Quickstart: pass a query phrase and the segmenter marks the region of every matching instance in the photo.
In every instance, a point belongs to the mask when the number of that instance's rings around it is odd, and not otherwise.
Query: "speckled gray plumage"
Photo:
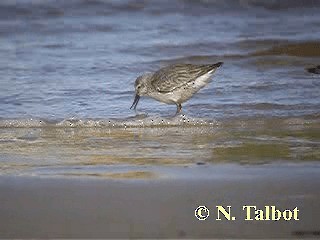
[[[153,74],[151,84],[157,91],[165,93],[166,92],[170,92],[185,85],[189,82],[193,81],[197,78],[205,74],[221,65],[220,62],[216,64],[199,65],[187,64],[180,64],[168,66],[161,69],[157,71]]]
[[[180,112],[182,107],[181,104],[189,99],[197,92],[211,81],[212,76],[216,69],[220,67],[223,63],[219,62],[215,64],[196,65],[192,64],[178,64],[165,67],[153,73],[149,73],[138,77],[135,83],[135,88],[136,96],[131,107],[135,109],[141,96],[148,96],[162,102],[169,104],[176,104],[177,108],[176,114]]]

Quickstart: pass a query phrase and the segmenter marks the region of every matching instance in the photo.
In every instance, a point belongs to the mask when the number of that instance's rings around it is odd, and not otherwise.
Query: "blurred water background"
[[[28,168],[34,174],[43,171],[47,174],[51,170],[56,174],[60,164],[70,174],[93,166],[100,171],[111,164],[136,166],[217,162],[252,162],[256,163],[286,160],[297,162],[304,160],[319,161],[320,117],[320,75],[309,73],[305,69],[320,64],[320,1],[229,0],[224,1],[206,0],[179,0],[157,1],[123,0],[118,1],[90,0],[15,0],[1,0],[0,5],[0,159],[2,173],[21,171]],[[172,118],[176,108],[147,98],[142,98],[138,106],[139,115],[129,109],[134,97],[134,82],[137,76],[147,71],[154,71],[171,63],[214,63],[219,61],[226,63],[216,73],[212,82],[183,106],[184,116]],[[145,170],[139,168],[138,175]]]

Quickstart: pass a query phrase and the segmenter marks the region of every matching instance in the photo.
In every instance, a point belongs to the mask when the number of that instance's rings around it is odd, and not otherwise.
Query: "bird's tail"
[[[212,64],[213,69],[214,68],[217,68],[223,65],[223,62],[217,62],[219,63]]]
[[[219,67],[223,65],[223,62],[218,62],[218,63],[207,65],[206,66],[205,72],[207,72],[211,74],[213,74]]]

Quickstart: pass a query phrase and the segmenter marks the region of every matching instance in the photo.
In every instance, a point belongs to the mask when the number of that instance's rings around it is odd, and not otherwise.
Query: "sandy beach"
[[[181,0],[159,1],[129,0],[46,0],[2,0],[0,6],[0,238],[89,238],[185,238],[189,239],[208,238],[286,238],[320,238],[320,199],[320,80],[319,76],[320,52],[320,1],[223,0]],[[197,79],[206,79],[204,71],[180,71],[166,71],[162,74],[151,74],[175,64],[212,65],[223,61],[206,86],[182,104],[182,112],[175,116],[176,106],[157,101],[145,95],[143,89],[173,99],[193,86]],[[149,76],[162,76],[158,84],[136,85],[136,79],[145,73]],[[135,110],[130,108],[137,94],[142,96]]]
[[[182,178],[178,179],[124,179],[114,180],[88,177],[62,178],[7,177],[1,176],[0,181],[1,202],[0,209],[0,238],[284,238],[317,237],[320,230],[318,223],[320,216],[320,210],[318,206],[320,196],[319,183],[318,164],[301,166],[293,165],[247,166],[235,166],[217,165],[209,168],[212,176],[207,178],[191,179]],[[281,210],[299,208],[299,221],[294,220],[264,221],[245,221],[246,214],[242,209],[244,205],[254,205],[259,208],[274,205]],[[221,221],[217,221],[216,205],[231,206],[233,215],[237,218],[233,221],[228,221],[223,216]],[[204,221],[199,221],[195,216],[195,209],[200,205],[205,205],[210,211],[210,216]],[[206,173],[207,166],[199,166],[192,169],[186,168],[185,172],[192,171],[199,174]]]

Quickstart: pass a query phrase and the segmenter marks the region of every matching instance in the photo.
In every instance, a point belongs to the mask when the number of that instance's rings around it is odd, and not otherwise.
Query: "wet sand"
[[[106,179],[91,177],[55,178],[0,176],[0,238],[269,238],[273,237],[282,238],[318,237],[320,230],[319,224],[320,212],[319,203],[320,197],[319,182],[320,184],[319,164],[315,163],[310,165],[300,164],[249,166],[219,164],[210,166],[212,175],[205,178],[195,177],[190,179],[186,177],[161,179],[117,179]],[[299,221],[245,221],[246,214],[242,209],[243,205],[255,205],[259,208],[269,205],[274,205],[280,210],[299,208]],[[215,210],[217,205],[232,206],[232,215],[236,217],[236,221],[228,221],[222,217],[222,221],[216,221],[217,214]],[[194,210],[199,205],[206,205],[210,210],[210,217],[204,221],[198,221],[194,215]],[[208,166],[193,167],[194,176],[201,176],[201,173],[208,174],[205,170]]]

